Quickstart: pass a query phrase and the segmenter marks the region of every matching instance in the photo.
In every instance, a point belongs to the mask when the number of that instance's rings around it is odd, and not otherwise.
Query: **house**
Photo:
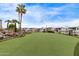
[[[54,31],[55,29],[51,27],[49,27],[48,26],[47,31]]]
[[[30,28],[24,28],[25,32],[32,32]]]
[[[69,28],[65,27],[58,27],[60,28],[55,28],[55,32],[61,33],[64,34],[69,34]]]
[[[37,28],[31,28],[29,29],[33,32],[37,32]]]
[[[68,32],[72,32],[72,35],[79,35],[79,27],[69,27],[70,31]]]
[[[37,32],[43,32],[44,30],[44,28],[37,28]]]
[[[63,34],[69,34],[69,28],[65,27],[61,27],[61,30],[58,30]]]
[[[55,32],[60,32],[61,28],[55,28]]]
[[[79,27],[62,27],[57,31],[63,34],[74,35],[79,35]]]
[[[39,28],[39,32],[43,32],[44,30],[44,28]]]
[[[50,31],[55,31],[55,29],[51,27],[46,27],[48,28],[43,28],[39,29],[43,32],[44,30],[45,32]]]

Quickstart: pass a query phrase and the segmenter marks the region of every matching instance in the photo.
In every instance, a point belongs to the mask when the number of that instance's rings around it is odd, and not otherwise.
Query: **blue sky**
[[[79,4],[77,3],[78,4],[74,3],[69,3],[71,4],[67,3],[28,3],[26,4],[25,2],[25,4],[27,11],[25,15],[23,15],[22,27],[45,27],[47,25],[49,27],[60,27],[69,26],[67,27],[72,26],[79,26]],[[6,23],[4,21],[8,19],[18,19],[18,15],[16,11],[16,8],[17,4],[15,3],[0,3],[0,19],[4,20],[3,21],[3,27],[6,27]]]

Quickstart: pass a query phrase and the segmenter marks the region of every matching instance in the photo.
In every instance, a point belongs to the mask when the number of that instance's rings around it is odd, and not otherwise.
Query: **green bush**
[[[53,31],[46,31],[49,33],[56,33]]]

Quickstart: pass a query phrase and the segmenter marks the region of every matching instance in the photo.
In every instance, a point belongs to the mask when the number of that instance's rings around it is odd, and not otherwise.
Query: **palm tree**
[[[15,26],[15,31],[16,33],[16,23],[20,24],[18,23],[20,22],[15,19],[11,19],[13,20],[8,20],[4,21],[7,22],[7,29],[9,29],[9,23],[12,24],[14,24]]]
[[[16,27],[17,29],[16,24],[17,22],[19,25],[19,21],[15,20],[17,19],[12,19],[11,22],[12,23],[15,25],[15,30],[14,30],[16,33]]]
[[[12,23],[10,23],[8,27],[10,31],[15,32],[15,25]]]
[[[7,30],[9,27],[9,23],[12,21],[9,20],[4,21],[7,22]]]
[[[25,5],[23,4],[18,4],[18,6],[16,8],[16,12],[18,12],[19,18],[19,23],[20,21],[19,28],[21,32],[21,28],[22,18],[23,14],[27,13],[26,12]]]

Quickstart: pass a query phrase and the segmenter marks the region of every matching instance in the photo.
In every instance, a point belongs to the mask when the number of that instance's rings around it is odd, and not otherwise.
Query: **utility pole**
[[[46,33],[47,31],[47,24],[46,26]]]
[[[2,20],[0,20],[0,29],[2,29]]]

